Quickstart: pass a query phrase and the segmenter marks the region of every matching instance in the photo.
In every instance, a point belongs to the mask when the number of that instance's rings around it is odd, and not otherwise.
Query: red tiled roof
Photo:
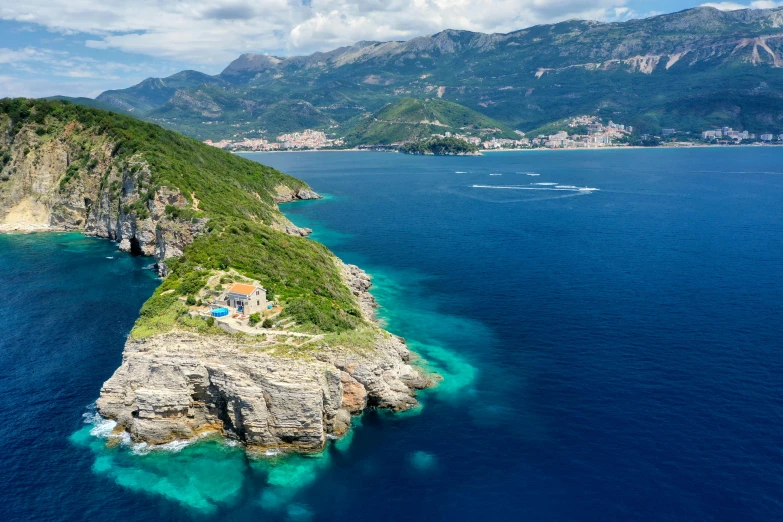
[[[228,292],[231,293],[238,294],[248,296],[252,295],[257,289],[257,287],[252,285],[243,284],[235,283]]]

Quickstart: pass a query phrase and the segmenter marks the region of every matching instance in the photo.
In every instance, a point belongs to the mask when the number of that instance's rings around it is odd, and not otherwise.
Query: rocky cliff
[[[165,271],[164,260],[181,256],[186,246],[205,230],[208,220],[198,209],[198,200],[195,194],[183,194],[179,189],[153,185],[151,166],[139,155],[120,161],[117,156],[117,145],[105,137],[89,133],[78,123],[74,122],[57,135],[38,135],[36,126],[26,126],[14,132],[7,121],[0,123],[0,149],[3,153],[0,165],[0,231],[42,231],[77,230],[89,235],[118,241],[121,251],[155,257],[161,272]],[[277,189],[277,202],[321,198],[312,190],[279,185]],[[275,215],[276,228],[292,235],[305,236],[311,231],[295,227],[281,215]]]
[[[73,124],[61,136],[40,136],[31,128],[25,128],[15,135],[12,142],[6,137],[6,161],[0,188],[0,230],[80,230],[89,235],[118,241],[121,251],[155,257],[159,262],[171,257],[180,256],[183,250],[206,226],[207,219],[175,219],[170,214],[171,208],[184,209],[192,206],[180,191],[163,186],[151,191],[145,190],[144,183],[152,176],[148,165],[142,158],[118,163],[113,156],[114,144],[104,139],[95,138],[88,151],[79,124]],[[76,165],[77,157],[81,166]]]
[[[178,439],[190,439],[211,431],[239,441],[251,448],[314,451],[322,449],[330,436],[340,436],[348,430],[352,415],[371,407],[405,410],[417,405],[415,391],[432,383],[420,370],[411,364],[411,354],[403,340],[375,328],[373,344],[358,350],[325,344],[292,356],[280,356],[249,338],[243,339],[227,336],[204,336],[178,331],[138,341],[129,340],[125,347],[122,364],[103,387],[96,407],[103,416],[117,421],[120,428],[129,431],[134,441],[158,444]],[[374,301],[368,293],[369,279],[358,267],[343,265],[343,275],[359,300],[364,314],[372,314]]]

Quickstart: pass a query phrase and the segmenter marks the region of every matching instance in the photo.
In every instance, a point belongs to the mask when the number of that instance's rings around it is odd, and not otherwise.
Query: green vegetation
[[[25,129],[46,129],[44,139],[67,140],[80,153],[72,162],[62,179],[61,187],[65,192],[81,176],[98,166],[94,153],[100,143],[113,150],[109,161],[135,176],[147,199],[152,199],[160,187],[177,188],[189,201],[191,207],[166,206],[168,217],[183,221],[207,219],[207,231],[186,247],[183,256],[166,260],[168,275],[143,307],[131,335],[135,338],[142,338],[177,327],[205,331],[211,326],[201,318],[191,319],[183,301],[192,306],[214,271],[232,268],[247,278],[258,280],[283,304],[282,317],[292,317],[302,328],[317,332],[337,332],[349,330],[364,324],[352,293],[343,283],[332,253],[326,247],[307,239],[288,235],[269,226],[284,221],[274,202],[275,187],[307,188],[305,183],[270,168],[200,143],[193,139],[129,117],[60,101],[5,99],[0,101],[0,120],[11,133],[11,140]],[[103,177],[100,189],[113,201],[119,201],[122,183]],[[128,213],[146,218],[146,199],[122,209]],[[0,159],[8,152],[0,148]]]
[[[778,40],[780,10],[733,11],[699,8],[646,19],[608,24],[574,20],[550,25],[541,25],[503,35],[449,30],[388,47],[369,41],[329,52],[280,60],[237,60],[218,76],[200,75],[191,71],[161,79],[150,79],[127,89],[104,93],[98,99],[201,139],[227,138],[236,134],[257,137],[260,128],[268,139],[289,131],[316,128],[348,138],[346,144],[386,144],[428,138],[433,133],[443,133],[444,128],[420,123],[433,120],[458,128],[472,125],[477,113],[481,118],[499,121],[499,126],[529,132],[567,117],[589,114],[635,126],[642,133],[658,134],[662,126],[695,132],[720,123],[754,132],[783,132],[783,69],[775,65],[782,52]],[[467,121],[434,104],[449,101],[473,113]],[[410,98],[429,99],[427,110],[405,108]],[[774,56],[752,41],[762,37]],[[391,103],[391,114],[382,114]]]
[[[9,114],[13,128],[39,120],[46,121],[49,134],[58,136],[71,121],[83,125],[83,133],[103,136],[113,143],[113,160],[118,163],[139,163],[132,158],[138,154],[149,166],[153,176],[144,182],[150,197],[162,186],[177,187],[189,200],[192,193],[198,194],[200,213],[194,213],[191,217],[206,215],[217,224],[225,224],[232,220],[251,220],[270,224],[279,215],[274,206],[274,186],[283,185],[296,189],[306,187],[305,183],[276,170],[211,147],[207,147],[195,140],[130,117],[60,101],[5,99],[0,101],[0,113]],[[89,147],[79,161],[78,169],[86,168],[90,160]]]
[[[474,154],[479,151],[478,147],[463,140],[452,138],[436,138],[420,142],[407,144],[401,147],[400,151],[407,154],[447,155]]]
[[[257,312],[252,314],[249,317],[249,325],[254,327],[255,326],[259,323],[261,322],[261,317],[260,313]]]
[[[382,145],[430,138],[433,134],[456,133],[473,136],[498,137],[514,137],[513,131],[505,125],[459,104],[439,99],[422,99],[404,98],[386,106],[376,113],[363,119],[346,137],[346,143],[350,145],[368,144],[373,145]]]

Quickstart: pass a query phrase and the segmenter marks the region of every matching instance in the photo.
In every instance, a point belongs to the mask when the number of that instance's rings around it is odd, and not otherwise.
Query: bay
[[[327,198],[283,206],[284,213],[347,261],[358,264],[372,275],[381,319],[445,379],[440,387],[422,394],[423,408],[400,416],[375,411],[362,416],[349,439],[332,445],[321,457],[250,463],[237,449],[213,441],[139,456],[125,449],[106,449],[83,418],[101,385],[119,364],[123,343],[141,305],[157,284],[144,259],[119,254],[112,243],[71,234],[0,236],[0,428],[1,444],[0,517],[4,520],[82,520],[86,518],[156,520],[334,520],[359,517],[380,520],[778,520],[783,512],[783,398],[783,361],[781,354],[783,148],[735,148],[727,149],[495,153],[475,158],[421,157],[376,153],[287,153],[246,155],[307,181]]]

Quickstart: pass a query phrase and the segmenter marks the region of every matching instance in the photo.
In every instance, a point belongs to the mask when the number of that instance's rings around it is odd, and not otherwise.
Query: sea
[[[120,364],[124,342],[140,307],[159,283],[146,259],[119,253],[116,244],[71,233],[0,236],[0,520],[203,521],[485,520],[576,521],[779,521],[783,514],[783,147],[739,147],[699,149],[500,152],[478,157],[427,157],[367,152],[256,153],[245,156],[306,180],[325,199],[288,204],[282,209],[295,224],[313,228],[312,238],[372,275],[379,316],[388,330],[405,338],[425,368],[444,377],[440,386],[421,393],[421,408],[401,414],[373,410],[356,419],[350,433],[318,455],[249,459],[239,447],[215,440],[171,444],[160,450],[107,436],[114,426],[96,416],[93,404],[102,384]]]

